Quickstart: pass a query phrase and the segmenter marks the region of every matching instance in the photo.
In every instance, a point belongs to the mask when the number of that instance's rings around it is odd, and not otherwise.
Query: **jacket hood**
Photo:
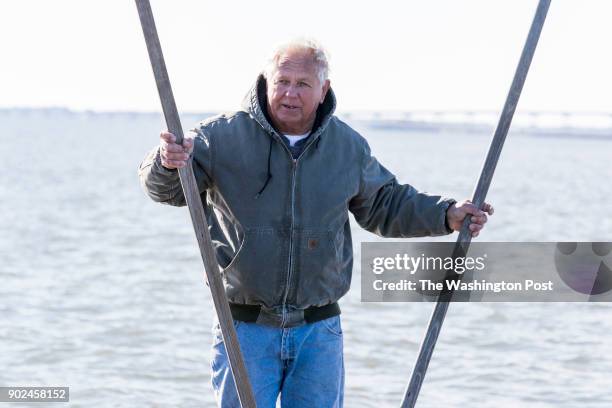
[[[243,100],[242,107],[260,126],[270,133],[275,133],[276,131],[269,121],[266,114],[267,110],[267,99],[266,90],[267,82],[263,74],[260,74],[257,79],[254,85],[249,91]],[[317,118],[313,130],[313,136],[318,137],[324,131],[332,117],[336,107],[336,100],[334,92],[330,87],[323,102],[317,109]]]

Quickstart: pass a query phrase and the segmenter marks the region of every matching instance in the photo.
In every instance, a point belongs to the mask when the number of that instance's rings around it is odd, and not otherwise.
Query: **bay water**
[[[0,386],[70,386],[71,407],[214,407],[209,364],[213,309],[187,209],[156,204],[143,194],[136,169],[148,150],[156,145],[163,122],[159,114],[72,112],[61,109],[21,110],[0,110],[2,124],[0,202],[3,225],[0,237]],[[419,407],[612,407],[612,305],[605,303],[470,303],[451,305],[419,399]],[[510,131],[487,199],[496,209],[478,241],[612,241],[612,138],[540,137]],[[434,304],[430,303],[364,303],[360,301],[360,243],[384,240],[362,230],[353,222],[355,261],[352,290],[341,301],[345,347],[346,407],[398,407]],[[439,133],[371,129],[366,122],[354,125],[368,139],[374,155],[402,181],[423,190],[462,199],[471,197],[490,141],[490,134],[465,132]],[[182,122],[187,129],[200,118],[185,114]],[[434,240],[454,241],[456,234]]]

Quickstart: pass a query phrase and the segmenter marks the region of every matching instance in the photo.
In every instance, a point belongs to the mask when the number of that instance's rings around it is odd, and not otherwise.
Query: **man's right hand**
[[[185,167],[190,155],[193,150],[194,141],[193,137],[189,137],[185,136],[183,140],[183,145],[176,144],[176,138],[173,134],[163,130],[160,134],[160,153],[161,163],[165,168],[174,169]]]

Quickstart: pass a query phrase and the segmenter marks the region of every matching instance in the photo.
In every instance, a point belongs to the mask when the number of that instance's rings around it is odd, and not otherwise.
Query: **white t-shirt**
[[[288,138],[289,141],[291,146],[293,147],[298,141],[303,139],[307,137],[310,133],[309,131],[308,133],[307,133],[300,135],[294,135],[284,134],[284,136]]]

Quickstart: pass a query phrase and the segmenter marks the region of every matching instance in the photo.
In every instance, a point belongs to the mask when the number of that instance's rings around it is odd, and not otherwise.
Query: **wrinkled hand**
[[[469,200],[463,200],[465,201],[458,202],[450,206],[447,211],[447,217],[448,225],[455,231],[460,230],[466,216],[471,216],[469,228],[472,233],[472,237],[477,237],[487,221],[487,213],[493,216],[494,210],[492,204],[484,203],[481,211]]]
[[[193,137],[184,136],[183,145],[176,144],[176,138],[173,134],[163,130],[160,134],[160,156],[162,165],[169,169],[181,168],[186,166],[190,155],[193,150]]]

